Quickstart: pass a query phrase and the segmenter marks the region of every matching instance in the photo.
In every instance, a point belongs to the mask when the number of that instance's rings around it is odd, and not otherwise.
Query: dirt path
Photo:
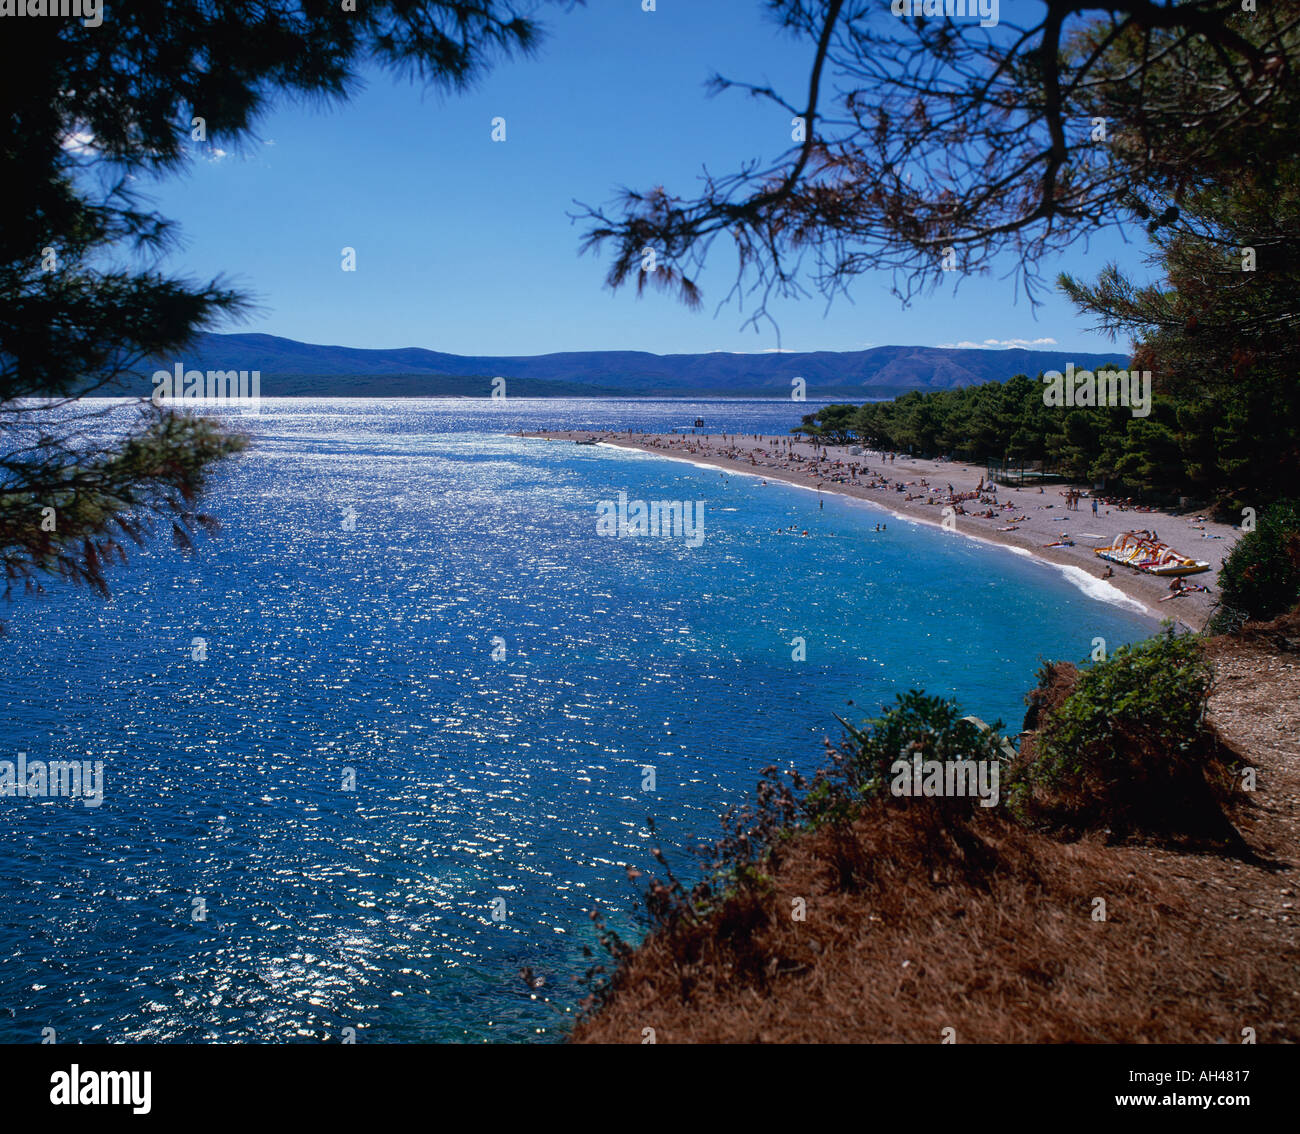
[[[1254,918],[1275,927],[1280,940],[1300,945],[1300,900],[1296,896],[1300,881],[1300,654],[1279,653],[1268,648],[1225,638],[1212,639],[1209,648],[1216,674],[1209,707],[1210,720],[1258,767],[1256,790],[1234,818],[1245,839],[1261,857],[1272,861],[1272,869],[1209,858],[1202,884],[1219,895],[1223,903],[1219,916]],[[1210,866],[1221,861],[1222,871]]]

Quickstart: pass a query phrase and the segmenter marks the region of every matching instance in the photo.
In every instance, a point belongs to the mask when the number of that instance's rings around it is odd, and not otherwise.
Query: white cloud
[[[1057,345],[1057,340],[1049,336],[1032,340],[1022,339],[987,339],[980,342],[968,341],[952,342],[936,344],[941,349],[996,349],[1033,348]]]

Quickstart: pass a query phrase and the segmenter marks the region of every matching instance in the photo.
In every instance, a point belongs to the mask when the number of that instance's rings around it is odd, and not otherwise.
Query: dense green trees
[[[1251,407],[1254,394],[1245,379],[1237,387],[1245,402],[1195,400],[1156,393],[1148,417],[1134,417],[1128,407],[1050,407],[1043,404],[1044,382],[1019,375],[1007,381],[928,393],[912,392],[891,401],[868,403],[856,409],[847,428],[845,406],[826,407],[807,417],[797,431],[836,443],[842,435],[874,447],[929,456],[946,455],[975,463],[991,461],[1041,462],[1075,481],[1106,484],[1117,493],[1154,502],[1171,503],[1184,496],[1238,519],[1241,506],[1262,507],[1287,488],[1277,477],[1277,463],[1253,465],[1251,455],[1266,447],[1260,440],[1260,422],[1280,423],[1280,415]],[[1296,432],[1285,438],[1274,435],[1267,448],[1295,442]]]
[[[1242,508],[1262,509],[1300,480],[1300,226],[1300,159],[1284,148],[1235,154],[1239,166],[1217,178],[1189,179],[1178,196],[1177,226],[1151,220],[1149,262],[1159,282],[1139,286],[1111,264],[1091,284],[1063,275],[1059,283],[1069,297],[1115,339],[1124,334],[1133,344],[1132,366],[1151,373],[1154,396],[1149,416],[1135,416],[1126,408],[1045,406],[1043,383],[1022,376],[976,388],[906,396],[893,402],[864,406],[854,419],[854,433],[869,444],[924,453],[949,453],[972,460],[1042,460],[1081,482],[1108,481],[1127,495],[1165,502],[1185,496],[1239,519]],[[1285,119],[1261,128],[1261,140],[1286,137],[1291,124]]]
[[[840,403],[823,407],[812,414],[804,415],[801,425],[791,432],[804,434],[830,444],[841,445],[849,443],[854,436],[854,421],[858,408],[853,404]]]

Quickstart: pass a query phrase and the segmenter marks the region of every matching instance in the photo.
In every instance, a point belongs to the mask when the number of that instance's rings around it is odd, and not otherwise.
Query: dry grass
[[[1222,732],[1259,768],[1259,790],[1232,815],[1257,858],[1083,842],[1064,843],[979,812],[968,828],[942,831],[924,800],[881,802],[846,830],[810,832],[791,841],[769,871],[768,885],[742,891],[698,928],[685,924],[653,934],[622,971],[604,1008],[576,1028],[574,1042],[642,1042],[644,1028],[654,1028],[656,1042],[939,1042],[949,1027],[959,1042],[1010,1043],[1236,1043],[1250,1026],[1261,1043],[1300,1041],[1300,948],[1295,911],[1297,816],[1300,812],[1300,760],[1295,719],[1300,705],[1300,671],[1283,655],[1242,643],[1218,643],[1214,652],[1218,680],[1210,710]],[[806,902],[806,921],[791,917],[795,898]],[[1105,899],[1106,920],[1093,920],[1096,898]]]

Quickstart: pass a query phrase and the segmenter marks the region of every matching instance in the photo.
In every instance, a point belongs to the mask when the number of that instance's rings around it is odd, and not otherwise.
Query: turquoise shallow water
[[[1040,657],[1084,658],[1099,635],[1112,647],[1152,632],[1146,618],[1089,597],[1054,569],[832,496],[819,511],[815,493],[633,453],[512,438],[510,430],[569,426],[667,428],[703,415],[714,431],[785,431],[807,408],[788,404],[508,401],[269,402],[250,426],[254,448],[219,474],[208,504],[225,529],[189,557],[158,543],[117,573],[111,603],[59,589],[9,605],[0,690],[0,759],[104,759],[107,779],[101,808],[66,800],[0,799],[0,1041],[31,1042],[52,1026],[62,1041],[336,1041],[351,1026],[360,1042],[553,1039],[565,1024],[559,1011],[530,1001],[516,973],[525,964],[550,977],[552,997],[572,1004],[595,902],[614,910],[613,924],[634,933],[636,899],[621,864],[649,864],[648,813],[671,849],[716,834],[719,813],[750,791],[764,765],[814,767],[837,714],[865,717],[908,686],[958,696],[966,710],[1017,726]],[[629,499],[704,501],[705,540],[693,549],[681,538],[607,539],[595,534],[598,501]],[[656,768],[656,792],[641,791],[644,766]],[[793,638],[804,638],[807,660],[792,661]]]

